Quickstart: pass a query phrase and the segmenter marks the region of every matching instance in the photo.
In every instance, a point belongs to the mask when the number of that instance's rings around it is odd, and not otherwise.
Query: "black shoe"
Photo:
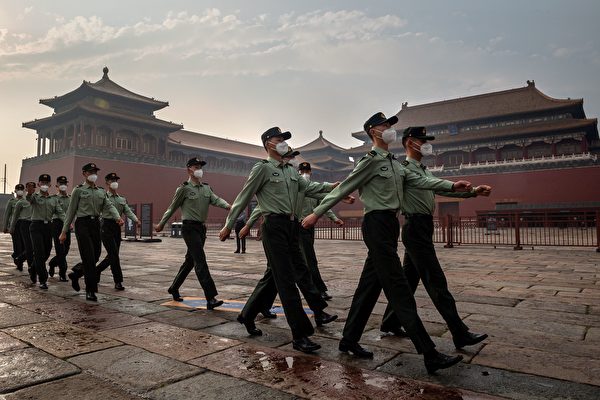
[[[326,301],[328,301],[332,299],[332,296],[327,293],[329,292],[325,291],[321,293],[321,298]]]
[[[433,374],[436,370],[448,368],[454,365],[463,360],[463,355],[451,356],[440,353],[434,350],[435,354],[424,359],[425,366],[429,374]]]
[[[236,251],[233,252],[235,253],[240,253],[240,250],[236,250]]]
[[[68,282],[68,280],[65,274],[59,272],[59,281],[62,282]]]
[[[23,271],[23,266],[24,262],[19,260],[16,260],[15,258],[16,269],[20,271]]]
[[[339,344],[339,350],[342,352],[351,352],[355,356],[361,358],[373,358],[373,352],[369,351],[364,348],[358,343],[354,343],[349,341],[345,339],[342,339]]]
[[[220,300],[215,299],[217,298],[212,298],[207,300],[207,310],[212,310],[222,305],[224,301]]]
[[[380,331],[384,333],[390,333],[398,337],[409,337],[409,336],[405,330],[401,327],[396,327],[390,328],[382,326],[381,325]]]
[[[122,284],[122,283],[118,282],[120,283],[115,283],[115,289],[121,291],[125,290],[125,288]]]
[[[72,272],[68,274],[69,279],[71,280],[71,284],[73,289],[78,292],[80,291],[80,286],[78,280],[78,278],[74,272]]]
[[[262,336],[262,332],[260,329],[256,328],[254,321],[250,321],[246,320],[240,313],[237,318],[238,322],[244,325],[247,331],[250,336]]]
[[[486,334],[478,334],[469,332],[465,332],[465,333],[456,337],[453,337],[453,341],[457,349],[464,348],[462,347],[474,345],[486,339],[489,336]]]
[[[49,267],[48,274],[51,277],[53,277],[55,273],[55,267],[54,265],[50,265]]]
[[[263,310],[261,313],[265,318],[274,319],[278,318],[277,317],[277,315],[269,310],[268,308],[267,310]]]
[[[48,288],[47,284],[45,283],[40,283],[39,288],[42,289],[47,290]]]
[[[91,301],[97,301],[97,298],[94,292],[92,291],[86,291],[86,300]]]
[[[243,249],[241,253],[244,254],[247,252],[244,250]]]
[[[183,299],[180,295],[178,291],[179,290],[169,288],[168,291],[168,293],[172,295],[174,301],[179,301],[179,302],[183,301]]]
[[[331,315],[323,311],[323,312],[314,315],[316,326],[320,327],[325,324],[335,321],[338,317],[337,315]]]
[[[297,350],[301,351],[305,353],[311,353],[321,348],[321,346],[320,345],[316,343],[311,341],[308,337],[304,337],[297,339],[293,339],[292,344],[294,349]]]

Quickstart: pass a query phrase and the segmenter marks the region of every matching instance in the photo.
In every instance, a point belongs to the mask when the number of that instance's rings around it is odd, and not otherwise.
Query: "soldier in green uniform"
[[[107,253],[106,257],[96,266],[99,283],[101,273],[110,265],[116,290],[124,290],[123,281],[123,276],[120,263],[119,253],[121,241],[121,227],[110,213],[103,212],[102,217],[102,229],[101,234],[102,242]],[[105,176],[105,181],[108,188],[107,194],[110,201],[117,210],[120,216],[124,214],[135,223],[139,222],[137,217],[129,207],[125,198],[117,193],[119,185],[118,181],[120,178],[116,173],[112,172]]]
[[[59,240],[64,243],[71,224],[76,216],[75,227],[75,234],[82,263],[80,267],[74,268],[68,275],[74,290],[80,291],[78,280],[83,274],[85,279],[86,291],[86,300],[96,301],[97,283],[96,263],[99,259],[101,251],[101,243],[100,218],[104,213],[111,216],[120,225],[124,224],[118,212],[108,198],[105,190],[96,185],[98,168],[95,163],[88,163],[81,168],[85,181],[73,189],[70,201]]]
[[[185,260],[168,291],[172,295],[174,300],[179,301],[183,300],[179,293],[179,289],[193,267],[204,292],[207,303],[207,309],[211,310],[222,305],[223,301],[215,299],[218,293],[214,282],[210,274],[203,247],[206,239],[206,229],[205,222],[208,215],[209,204],[226,209],[232,208],[228,202],[216,195],[208,184],[200,181],[203,176],[203,167],[207,163],[196,158],[190,159],[187,163],[187,171],[189,178],[178,187],[171,203],[159,223],[154,227],[158,233],[163,229],[165,224],[177,209],[181,207],[182,217],[182,235],[187,247]]]
[[[435,208],[435,195],[463,198],[474,197],[478,195],[489,196],[492,187],[486,185],[480,185],[467,192],[432,191],[422,190],[409,186],[404,186],[404,202],[400,205],[405,218],[405,222],[402,228],[402,241],[405,247],[405,252],[403,261],[404,273],[414,294],[420,279],[437,309],[446,322],[453,337],[454,344],[458,348],[479,343],[485,339],[488,335],[472,333],[459,316],[453,296],[449,291],[447,281],[436,254],[432,238],[434,228],[433,223],[433,215]],[[432,146],[428,141],[434,140],[435,136],[427,136],[425,127],[410,127],[404,130],[402,141],[407,153],[407,159],[401,163],[406,168],[418,175],[426,177],[433,177],[432,173],[421,163],[422,157],[432,153]],[[391,332],[398,336],[405,336],[405,332],[400,328],[401,324],[391,308],[388,304],[381,326],[382,332]]]
[[[34,193],[35,188],[31,186],[27,188],[26,200],[31,204],[32,212],[31,216],[30,231],[31,239],[33,247],[34,267],[38,276],[40,289],[48,289],[47,282],[48,276],[48,272],[46,268],[46,262],[49,258],[52,247],[52,221],[53,215],[57,215],[59,219],[64,219],[65,215],[63,210],[57,197],[49,195],[49,188],[51,184],[51,177],[47,174],[43,174],[39,176],[38,182],[39,192]]]
[[[17,256],[16,263],[22,266],[24,262],[27,262],[28,270],[32,283],[37,283],[37,276],[33,262],[33,247],[29,230],[32,209],[30,204],[25,198],[25,194],[23,194],[20,199],[16,202],[10,224],[10,232],[14,235],[20,237],[21,249],[21,254]],[[36,184],[35,182],[27,182],[24,188],[35,188]]]
[[[388,150],[388,145],[396,139],[396,131],[390,127],[398,121],[397,117],[386,118],[383,113],[377,113],[366,121],[364,128],[374,145],[371,151],[358,162],[351,174],[316,207],[313,213],[304,219],[303,226],[308,228],[314,225],[320,216],[345,196],[358,189],[364,206],[364,215],[362,227],[363,239],[368,249],[368,254],[351,306],[338,349],[343,352],[352,352],[355,356],[372,358],[374,354],[360,346],[359,341],[371,313],[383,288],[386,298],[408,333],[418,352],[424,355],[424,363],[428,372],[432,373],[439,369],[447,368],[461,361],[463,356],[449,356],[438,352],[417,313],[416,303],[411,289],[404,274],[397,252],[399,233],[398,213],[403,201],[403,187],[407,185],[432,190],[470,190],[470,183],[465,181],[454,182],[428,177],[422,177],[405,169]]]
[[[68,268],[66,258],[70,249],[71,237],[71,233],[70,228],[67,232],[66,240],[62,244],[59,239],[63,226],[64,222],[57,213],[52,216],[52,230],[53,242],[56,255],[49,260],[49,276],[53,277],[56,268],[58,265],[59,273],[59,281],[64,282],[68,282],[66,272]],[[63,211],[67,212],[70,200],[70,196],[67,192],[68,186],[68,180],[66,176],[59,176],[56,181],[56,186],[58,190],[58,194],[54,195],[59,202]]]
[[[305,258],[306,262],[311,273],[312,279],[324,300],[331,300],[332,297],[328,294],[328,290],[326,285],[321,276],[318,266],[318,262],[314,248],[315,232],[314,226],[308,229],[300,227],[300,247]],[[311,214],[316,206],[321,202],[318,199],[305,197],[302,204],[302,210],[299,217],[301,221],[307,216]],[[307,162],[303,162],[298,165],[299,172],[304,179],[310,181],[312,173],[311,165]],[[335,215],[332,210],[327,210],[325,215],[337,225],[341,226],[345,223]]]
[[[292,166],[283,161],[283,156],[290,150],[285,140],[291,138],[291,132],[282,132],[280,128],[274,127],[261,134],[261,140],[268,154],[268,159],[260,161],[254,166],[244,186],[234,202],[225,224],[219,235],[222,242],[228,238],[238,216],[245,208],[255,194],[264,219],[263,228],[263,245],[274,281],[282,303],[286,318],[292,332],[294,349],[306,352],[318,350],[321,346],[308,339],[315,331],[304,311],[296,284],[296,277],[301,274],[295,270],[298,266],[296,261],[302,257],[298,244],[298,221],[295,215],[299,192],[304,192],[309,196],[314,193],[331,190],[333,185],[310,183],[301,178]],[[259,305],[255,313],[262,310],[263,306]],[[239,321],[250,324],[254,321]]]
[[[10,225],[16,202],[22,198],[24,194],[24,185],[18,183],[15,187],[15,197],[11,197],[7,203],[4,215],[3,228],[4,233],[10,233],[11,239],[13,247],[13,251],[11,255],[12,258],[17,270],[22,271],[23,267],[23,261],[18,261],[18,257],[22,252],[22,246],[21,239],[17,230],[14,234],[10,232]]]
[[[270,265],[267,261],[267,268],[263,276],[259,281],[238,317],[238,321],[246,326],[249,335],[262,335],[262,331],[255,326],[254,320],[259,312],[267,318],[275,318],[276,314],[270,312],[271,308],[277,295],[277,289]],[[328,305],[321,295],[313,281],[311,274],[304,257],[294,257],[293,262],[296,283],[314,314],[316,326],[320,326],[335,321],[338,316],[329,314],[324,310]],[[241,237],[246,237],[250,229],[263,212],[258,204],[254,209],[249,219],[240,232]],[[297,152],[291,149],[282,158],[282,162],[291,164],[295,157],[301,153]],[[299,192],[295,214],[296,218],[300,214],[303,204],[304,192]],[[324,193],[317,193],[313,196],[324,196]]]

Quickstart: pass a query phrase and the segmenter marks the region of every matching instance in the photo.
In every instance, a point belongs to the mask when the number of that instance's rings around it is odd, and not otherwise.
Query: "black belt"
[[[52,222],[58,222],[62,223],[64,222],[63,220],[58,218],[54,218],[53,220],[52,218]]]
[[[44,220],[32,220],[31,223],[39,223],[48,224],[52,221]]]
[[[297,221],[295,215],[291,214],[269,214],[265,216],[267,217],[265,218],[272,219],[284,219],[288,221]]]
[[[364,215],[373,215],[377,214],[392,215],[397,215],[397,211],[395,210],[375,210],[371,211]]]
[[[100,218],[100,216],[80,216],[82,217],[77,217],[78,220],[99,220]]]
[[[185,225],[197,225],[204,226],[204,222],[197,221],[193,220],[184,220],[181,222]]]
[[[430,214],[418,213],[403,213],[403,215],[407,218],[432,218],[434,217]]]

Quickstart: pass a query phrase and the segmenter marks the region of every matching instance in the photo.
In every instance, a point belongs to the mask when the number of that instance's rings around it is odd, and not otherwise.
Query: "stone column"
[[[42,155],[45,155],[46,153],[46,138],[44,133],[42,136]]]
[[[78,147],[78,135],[77,128],[75,123],[73,123],[73,135],[72,148],[75,149]]]
[[[37,144],[37,156],[40,156],[41,154],[41,135],[38,131]]]
[[[581,139],[581,152],[583,153],[587,153],[588,151],[588,147],[587,138],[584,136],[582,136]]]

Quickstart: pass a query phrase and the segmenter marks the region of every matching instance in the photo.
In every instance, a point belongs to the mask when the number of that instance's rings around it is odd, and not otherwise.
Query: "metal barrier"
[[[595,247],[597,252],[600,252],[600,210],[589,210],[562,212],[550,210],[546,212],[495,212],[491,214],[483,214],[473,217],[454,217],[434,218],[433,242],[443,243],[444,247],[451,248],[457,245],[474,245],[511,246],[516,250],[520,250],[524,247],[555,246]],[[344,218],[344,226],[339,226],[325,218],[321,218],[315,226],[315,238],[330,240],[362,240],[362,218]],[[217,235],[224,224],[224,220],[210,220],[206,222],[208,235]],[[251,231],[250,237],[259,236],[259,223]],[[402,215],[399,220],[404,223]]]

